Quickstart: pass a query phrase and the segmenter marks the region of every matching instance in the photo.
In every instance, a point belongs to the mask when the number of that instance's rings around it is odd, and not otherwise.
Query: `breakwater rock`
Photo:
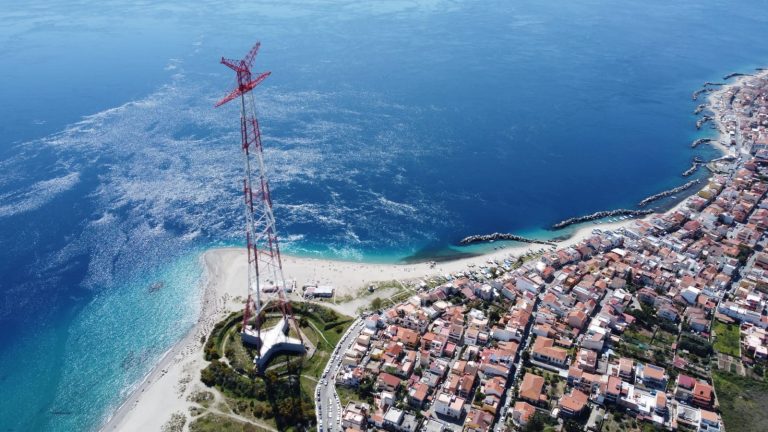
[[[713,91],[713,89],[708,87],[707,87],[700,89],[693,92],[692,96],[692,100],[696,101],[701,94]]]
[[[702,117],[696,121],[696,128],[699,129],[706,123],[714,119],[710,116],[704,116]]]
[[[496,233],[481,235],[473,235],[463,238],[459,243],[463,245],[481,242],[485,242],[499,240],[504,240],[540,244],[552,246],[556,246],[555,242],[533,239],[528,238],[508,233],[500,233]]]
[[[600,219],[608,217],[615,217],[626,216],[631,217],[644,216],[653,212],[650,210],[641,210],[619,209],[606,211],[599,211],[588,215],[570,218],[562,221],[553,225],[551,229],[561,229],[571,225]]]
[[[711,138],[699,138],[692,142],[691,147],[694,148],[695,148],[701,144],[712,142],[714,140]]]
[[[707,106],[707,104],[699,104],[695,109],[693,112],[693,114],[697,115],[703,111]]]
[[[722,86],[726,84],[724,83],[710,82],[706,82],[705,81],[704,86]]]
[[[661,192],[657,194],[648,197],[639,202],[639,206],[644,206],[652,202],[675,194],[684,191],[689,188],[701,182],[698,179],[697,180],[693,180],[681,186]]]
[[[728,80],[728,79],[740,76],[746,76],[750,74],[738,73],[731,73],[723,77],[724,80]]]
[[[682,174],[683,177],[687,177],[693,174],[697,171],[701,164],[700,162],[695,162],[694,160],[691,167],[684,172]]]

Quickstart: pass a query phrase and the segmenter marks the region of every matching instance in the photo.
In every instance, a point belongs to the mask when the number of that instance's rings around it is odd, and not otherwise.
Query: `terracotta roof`
[[[695,379],[689,376],[682,374],[678,376],[678,385],[684,388],[688,389],[692,389],[697,381]]]
[[[607,394],[620,395],[622,382],[620,378],[613,376],[609,376],[608,380],[608,384],[606,390]]]
[[[540,376],[529,373],[526,373],[520,386],[520,397],[526,399],[533,401],[538,401],[543,399],[542,391],[544,384],[544,378]]]
[[[570,411],[575,413],[580,412],[584,409],[586,405],[588,400],[588,395],[578,390],[574,390],[569,394],[567,394],[562,397],[559,402],[559,406]]]
[[[419,335],[414,331],[406,328],[398,327],[397,334],[398,339],[405,343],[405,344],[414,346],[418,343],[419,339]]]
[[[528,402],[519,401],[515,403],[513,410],[515,412],[520,413],[520,419],[521,423],[527,423],[530,418],[534,415],[536,411],[535,407],[527,403]]]
[[[699,381],[697,381],[693,389],[693,394],[695,398],[702,400],[708,401],[708,402],[712,400],[713,389],[709,384]]]
[[[665,369],[655,365],[650,364],[646,364],[644,368],[643,373],[644,377],[649,378],[660,381],[664,380]]]
[[[415,399],[423,402],[426,399],[429,388],[425,383],[418,383],[415,387],[415,391],[412,397]]]
[[[499,377],[495,377],[486,381],[484,385],[484,394],[495,394],[499,395],[503,394],[504,389],[506,384],[506,382],[503,378]]]
[[[700,410],[701,415],[701,419],[704,420],[714,423],[719,422],[719,417],[717,413],[707,410],[701,409],[703,410]]]
[[[388,373],[384,372],[379,375],[378,380],[379,381],[387,386],[391,387],[395,387],[399,386],[400,382],[400,378],[397,377]]]
[[[538,337],[534,343],[531,352],[537,354],[561,361],[565,361],[567,355],[567,351],[561,348],[553,347],[554,343],[554,340],[546,337]]]

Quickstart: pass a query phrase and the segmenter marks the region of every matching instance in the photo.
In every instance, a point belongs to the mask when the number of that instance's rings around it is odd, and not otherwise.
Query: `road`
[[[536,314],[539,307],[540,301],[544,294],[540,292],[536,298],[530,319],[525,331],[523,343],[518,346],[518,359],[508,380],[507,388],[502,396],[500,403],[502,407],[497,420],[493,428],[494,432],[501,432],[507,429],[506,424],[507,418],[511,415],[512,403],[515,398],[512,392],[512,388],[518,384],[521,378],[520,372],[523,367],[523,360],[522,353],[529,349],[533,334],[531,329],[535,320]]]
[[[335,377],[341,368],[341,363],[344,353],[353,345],[361,330],[364,324],[361,319],[356,319],[343,336],[331,354],[331,356],[315,389],[315,397],[316,413],[318,425],[318,431],[342,431],[341,420],[343,407],[341,407],[339,398],[335,388]]]

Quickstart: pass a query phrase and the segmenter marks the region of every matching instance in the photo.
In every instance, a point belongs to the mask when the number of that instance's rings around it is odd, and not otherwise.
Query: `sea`
[[[458,240],[467,235],[504,231],[539,238],[562,236],[548,228],[561,219],[614,208],[634,208],[642,198],[688,181],[681,176],[696,155],[709,159],[719,154],[709,146],[690,149],[693,139],[714,134],[710,128],[696,131],[691,94],[707,81],[720,82],[728,72],[748,73],[768,64],[768,1],[629,0],[622,1],[458,0],[125,1],[1,0],[0,5],[0,389],[0,431],[97,431],[165,352],[193,326],[201,309],[202,251],[214,247],[243,245],[240,154],[237,105],[212,108],[235,85],[232,71],[219,64],[221,57],[240,59],[257,40],[263,43],[253,69],[273,73],[255,92],[282,249],[296,255],[368,262],[404,262],[464,256],[499,246],[458,247]]]

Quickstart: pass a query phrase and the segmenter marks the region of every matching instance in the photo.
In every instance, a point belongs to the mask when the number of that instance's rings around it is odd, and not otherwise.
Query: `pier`
[[[571,225],[601,219],[608,217],[633,217],[644,216],[654,212],[650,210],[648,210],[615,209],[617,210],[603,211],[599,211],[588,215],[570,218],[557,223],[552,226],[552,229],[557,230],[564,228]]]
[[[528,243],[541,244],[551,246],[556,246],[555,242],[533,239],[528,238],[508,233],[496,233],[481,235],[472,235],[464,238],[458,243],[464,245],[481,242],[486,242],[500,240],[514,241]]]
[[[638,206],[644,206],[652,202],[675,194],[684,191],[689,188],[701,182],[698,179],[697,180],[693,180],[681,186],[661,192],[657,194],[648,197],[639,202]]]

